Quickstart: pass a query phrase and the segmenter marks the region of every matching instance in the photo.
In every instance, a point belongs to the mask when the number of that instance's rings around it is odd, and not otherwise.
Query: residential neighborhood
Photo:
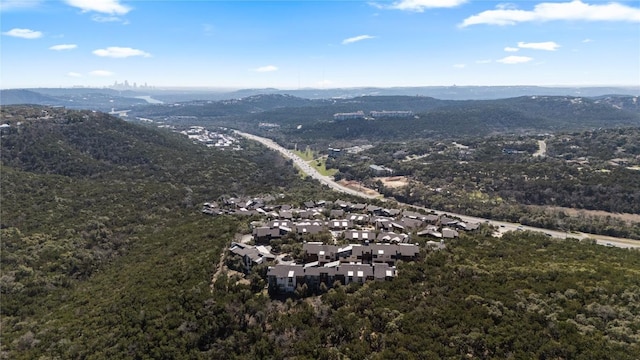
[[[179,132],[184,135],[185,135],[190,139],[203,144],[209,147],[225,148],[229,148],[235,144],[236,146],[238,141],[237,139],[227,134],[212,131],[208,130],[201,126],[191,126],[190,128]],[[236,149],[240,149],[237,145]]]
[[[251,233],[244,236],[244,241],[232,243],[228,253],[242,263],[242,272],[249,273],[254,266],[268,264],[266,277],[270,294],[285,294],[301,291],[305,293],[321,293],[337,284],[363,283],[372,280],[382,281],[393,279],[397,274],[396,264],[400,261],[413,261],[420,258],[421,250],[430,251],[445,249],[445,240],[458,237],[460,231],[474,231],[480,224],[463,222],[443,215],[427,214],[405,209],[386,208],[371,204],[342,201],[307,201],[297,206],[286,204],[272,205],[276,199],[273,195],[257,198],[223,198],[203,204],[202,213],[209,215],[227,215],[254,216],[260,219],[251,222]]]

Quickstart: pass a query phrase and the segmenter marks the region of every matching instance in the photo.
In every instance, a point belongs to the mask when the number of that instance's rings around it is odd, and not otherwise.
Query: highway
[[[446,214],[451,217],[455,217],[460,218],[463,222],[478,223],[486,223],[497,227],[500,233],[508,231],[522,231],[527,230],[531,231],[542,232],[551,237],[561,239],[570,238],[583,239],[588,238],[595,239],[598,244],[608,246],[613,246],[623,248],[640,248],[640,241],[631,239],[618,238],[592,234],[576,232],[569,233],[561,231],[551,230],[506,222],[469,216],[411,205],[397,202],[401,206],[406,206],[420,209],[440,215]],[[384,201],[391,201],[382,197],[374,196],[341,185],[337,183],[330,177],[321,175],[318,171],[297,155],[281,146],[269,139],[246,133],[234,130],[236,134],[248,139],[258,142],[271,149],[279,152],[285,157],[292,160],[293,162],[302,172],[328,186],[334,190],[360,197],[371,199],[377,198]]]
[[[330,177],[322,175],[314,168],[301,158],[292,152],[286,149],[269,139],[246,133],[235,131],[235,133],[248,139],[259,142],[271,149],[280,152],[285,157],[292,160],[299,169],[307,175],[337,191],[361,197],[372,199],[378,197],[367,194],[358,191],[341,185],[337,183]]]

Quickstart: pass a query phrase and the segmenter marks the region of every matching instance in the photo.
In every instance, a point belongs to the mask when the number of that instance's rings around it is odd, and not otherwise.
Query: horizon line
[[[511,84],[489,85],[454,85],[424,85],[402,86],[361,86],[339,87],[326,88],[324,87],[303,87],[293,88],[285,87],[281,88],[267,87],[236,87],[194,86],[166,85],[158,86],[150,85],[146,87],[129,87],[124,89],[111,86],[84,86],[80,85],[66,86],[49,86],[27,87],[0,87],[0,90],[21,90],[44,89],[99,89],[122,90],[151,90],[155,91],[162,90],[205,90],[222,92],[247,90],[260,91],[266,90],[273,91],[290,91],[313,90],[321,91],[342,90],[371,89],[401,89],[424,88],[473,88],[484,87],[488,88],[511,87],[566,88],[606,88],[610,87],[619,88],[640,89],[640,84],[635,85],[627,84],[563,84],[543,85]]]

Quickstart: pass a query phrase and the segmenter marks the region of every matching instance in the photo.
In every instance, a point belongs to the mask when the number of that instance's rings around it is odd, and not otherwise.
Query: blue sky
[[[141,0],[2,0],[0,10],[0,88],[79,86],[108,86],[117,81],[165,87],[261,88],[272,87],[284,89],[376,86],[380,87],[456,85],[514,85],[581,86],[604,85],[640,86],[640,5],[639,1],[494,1],[452,0],[323,1],[293,0],[285,1]]]

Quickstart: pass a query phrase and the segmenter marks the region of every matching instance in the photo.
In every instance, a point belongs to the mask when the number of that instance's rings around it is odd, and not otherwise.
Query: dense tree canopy
[[[322,359],[359,358],[492,358],[633,359],[640,351],[640,254],[636,251],[598,246],[586,241],[555,241],[541,234],[514,232],[495,239],[486,232],[462,236],[439,251],[423,251],[419,261],[398,263],[398,276],[392,281],[335,287],[321,296],[305,296],[304,291],[285,299],[270,299],[263,285],[264,267],[244,277],[224,271],[211,283],[221,254],[238,233],[247,232],[252,218],[229,216],[209,217],[200,213],[200,203],[232,195],[275,194],[287,203],[337,196],[299,175],[279,155],[246,141],[239,152],[211,150],[171,133],[132,125],[98,113],[49,109],[19,108],[2,108],[3,118],[11,127],[2,129],[2,225],[0,230],[2,261],[0,270],[2,357],[14,359],[55,358],[168,358],[265,359],[306,358]]]

